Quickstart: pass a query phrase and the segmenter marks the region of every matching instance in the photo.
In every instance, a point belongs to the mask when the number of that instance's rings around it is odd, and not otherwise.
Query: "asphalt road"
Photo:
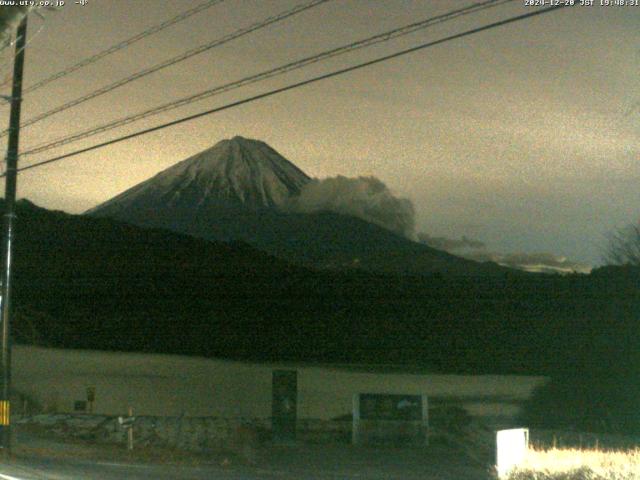
[[[143,479],[168,480],[389,480],[485,480],[489,478],[487,467],[462,456],[460,452],[447,447],[433,445],[427,448],[367,448],[348,445],[298,445],[286,447],[264,446],[255,454],[256,465],[247,464],[240,459],[231,457],[228,466],[221,465],[221,456],[194,460],[186,457],[177,464],[170,459],[159,456],[147,461],[121,458],[124,452],[107,450],[93,446],[35,438],[21,434],[20,441],[30,447],[18,452],[11,461],[0,460],[0,480],[90,480]]]
[[[83,479],[116,480],[124,479],[139,480],[224,480],[251,480],[261,478],[277,478],[273,477],[252,476],[242,472],[227,471],[220,467],[201,467],[154,465],[138,465],[103,462],[75,462],[67,459],[63,461],[57,460],[35,460],[14,462],[0,465],[0,480],[79,480]]]
[[[26,458],[0,463],[0,480],[79,480],[83,479],[110,480],[128,479],[137,480],[314,480],[471,480],[485,480],[489,478],[486,469],[453,459],[417,459],[403,452],[370,452],[366,455],[346,456],[329,451],[322,452],[318,450],[301,452],[295,450],[280,452],[258,466],[240,466],[201,465],[197,466],[181,465],[135,464],[101,461],[41,458]]]

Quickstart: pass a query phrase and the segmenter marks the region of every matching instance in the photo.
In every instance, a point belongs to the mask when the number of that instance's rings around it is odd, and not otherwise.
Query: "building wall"
[[[298,371],[298,418],[303,419],[330,419],[351,414],[353,395],[357,393],[384,393],[427,394],[432,404],[454,404],[465,408],[470,414],[486,417],[512,417],[518,410],[518,405],[529,396],[534,388],[545,381],[545,377],[447,375],[423,373],[382,373],[359,371],[357,367],[313,366],[298,364],[263,364],[177,356],[50,349],[26,346],[15,346],[13,352],[13,385],[15,390],[50,412],[73,412],[75,400],[86,400],[88,387],[95,388],[94,414],[123,415],[131,405],[136,415],[171,416],[265,418],[271,417],[271,383],[273,369],[289,369]]]

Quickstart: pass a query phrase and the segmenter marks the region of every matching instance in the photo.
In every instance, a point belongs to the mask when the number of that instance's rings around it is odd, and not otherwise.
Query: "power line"
[[[81,97],[77,98],[55,108],[32,118],[20,124],[22,128],[29,126],[60,112],[64,111],[105,94],[134,81],[183,61],[204,52],[227,43],[233,40],[283,20],[326,2],[331,0],[311,0],[313,1],[298,5],[292,8],[245,28],[237,30],[230,34],[218,39],[190,50],[170,59],[110,84]],[[0,137],[7,135],[8,131],[6,130],[0,133]]]
[[[359,49],[367,47],[409,34],[436,24],[445,22],[466,15],[514,1],[515,0],[488,0],[404,26],[301,59],[281,66],[182,98],[136,114],[127,116],[96,127],[91,128],[78,133],[59,138],[33,147],[22,154],[22,156],[32,155],[84,139],[161,113],[254,83],[290,72],[321,61]]]
[[[563,8],[569,5],[562,4],[555,6],[547,7],[482,26],[413,47],[372,60],[338,70],[279,88],[202,112],[123,136],[29,165],[18,169],[18,171],[24,171],[63,160],[84,153],[102,148],[150,133],[229,109],[278,94],[320,81],[373,65],[418,51],[494,28],[526,19]],[[0,177],[6,176],[3,173]]]
[[[56,80],[66,76],[82,68],[98,61],[107,56],[125,48],[145,38],[184,20],[207,9],[225,1],[226,0],[209,0],[191,9],[185,11],[170,19],[149,28],[131,37],[89,57],[84,59],[77,63],[32,85],[24,90],[23,95],[34,91]]]

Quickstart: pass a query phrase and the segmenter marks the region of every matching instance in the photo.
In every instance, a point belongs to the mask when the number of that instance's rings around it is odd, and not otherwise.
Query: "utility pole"
[[[27,15],[20,22],[16,35],[15,57],[14,64],[8,144],[6,162],[5,204],[4,223],[3,266],[0,305],[1,337],[0,365],[2,372],[2,384],[0,392],[0,447],[5,455],[10,454],[11,444],[10,403],[11,383],[11,348],[10,327],[11,321],[12,251],[13,229],[17,183],[17,169],[22,88],[27,28]]]

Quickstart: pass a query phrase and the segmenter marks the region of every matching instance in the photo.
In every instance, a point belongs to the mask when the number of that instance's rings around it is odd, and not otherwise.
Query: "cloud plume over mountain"
[[[299,195],[291,197],[283,207],[286,210],[301,213],[310,213],[327,211],[356,217],[390,230],[402,236],[440,250],[446,251],[468,259],[483,262],[489,261],[511,268],[533,272],[557,273],[590,272],[590,266],[550,253],[498,253],[487,250],[485,242],[464,236],[458,239],[441,236],[432,236],[423,232],[415,233],[415,208],[409,199],[396,197],[381,180],[371,176],[352,178],[339,176],[324,179],[313,179],[302,187]]]
[[[299,195],[291,198],[285,207],[287,210],[302,213],[311,213],[323,211],[327,211],[356,217],[385,228],[398,234],[411,239],[415,239],[415,212],[412,202],[408,199],[396,197],[384,183],[378,179],[372,176],[353,178],[341,176],[319,180],[315,179],[303,186]]]

